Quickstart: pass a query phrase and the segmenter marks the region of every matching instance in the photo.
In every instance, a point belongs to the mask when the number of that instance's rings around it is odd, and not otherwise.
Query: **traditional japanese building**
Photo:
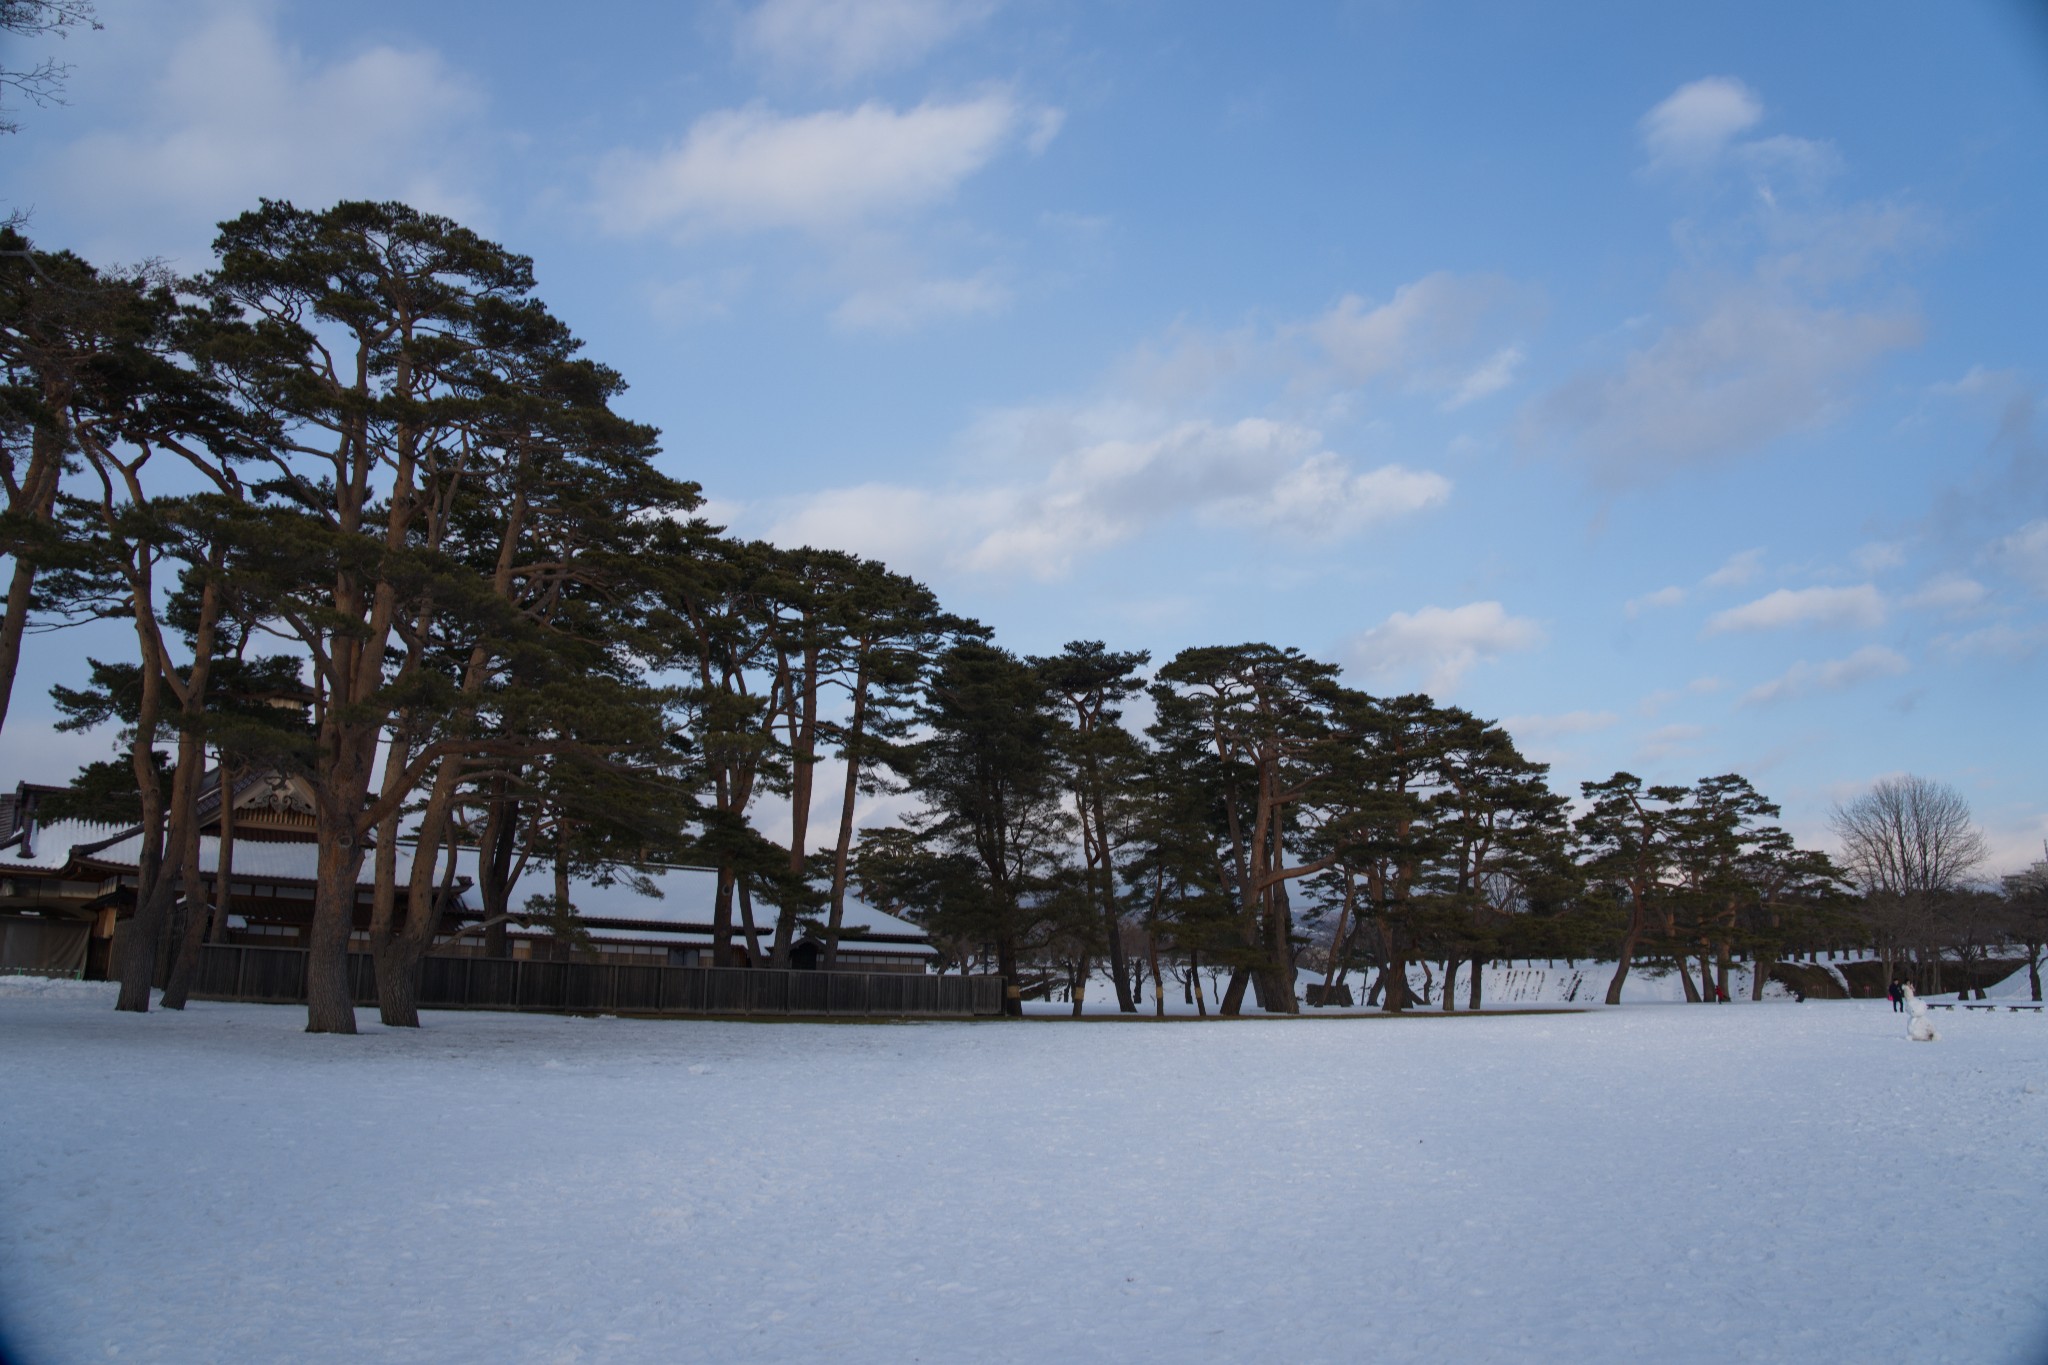
[[[25,782],[0,800],[0,971],[25,970],[99,979],[118,974],[118,938],[134,912],[144,835],[140,827],[39,818],[39,806],[63,788]],[[226,800],[216,771],[201,796],[200,871],[207,884],[208,942],[284,948],[304,947],[311,922],[317,858],[311,792],[303,780],[260,771],[232,781]],[[624,876],[577,877],[570,884],[573,935],[559,937],[543,928],[513,927],[507,934],[507,955],[520,960],[572,960],[632,965],[709,966],[714,945],[715,870],[647,864]],[[852,901],[844,914],[835,969],[852,972],[927,972],[937,956],[922,929]],[[436,937],[436,955],[481,956],[485,952],[475,880],[476,850],[458,849],[452,889]],[[732,950],[742,965],[766,965],[773,917],[751,929],[736,915]],[[791,966],[812,971],[825,965],[822,929],[806,924],[792,950]],[[552,870],[529,870],[507,900],[519,908],[534,894],[553,895]],[[356,940],[367,942],[372,893],[367,857],[357,895]],[[409,883],[414,848],[402,840],[397,851],[399,886]],[[227,895],[219,898],[224,863]]]

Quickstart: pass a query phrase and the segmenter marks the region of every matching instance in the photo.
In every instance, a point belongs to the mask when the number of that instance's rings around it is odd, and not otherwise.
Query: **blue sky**
[[[1882,774],[1917,771],[1963,789],[2007,871],[2039,856],[2048,821],[2040,703],[2048,621],[2048,268],[2048,29],[2021,3],[1670,6],[1363,3],[1254,8],[1144,0],[777,0],[689,6],[618,4],[568,21],[559,5],[100,1],[104,32],[71,37],[69,106],[28,112],[0,149],[0,184],[40,239],[109,263],[155,256],[201,268],[214,221],[272,198],[399,197],[455,216],[534,258],[543,298],[634,385],[624,406],[664,429],[667,467],[699,482],[735,531],[877,553],[1029,653],[1088,637],[1166,657],[1185,645],[1266,638],[1335,660],[1371,690],[1425,689],[1507,724],[1567,790],[1622,767],[1662,781],[1740,770],[1783,804],[1794,831],[1823,844],[1828,807]],[[61,776],[102,742],[37,733],[42,691],[86,646],[44,640],[18,695],[0,778]]]

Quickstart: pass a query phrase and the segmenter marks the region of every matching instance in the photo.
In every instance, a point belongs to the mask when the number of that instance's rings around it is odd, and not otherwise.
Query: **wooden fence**
[[[1002,1003],[1001,977],[678,967],[432,956],[423,959],[418,1003],[421,1008],[661,1015],[878,1017],[967,1017],[1000,1015]],[[233,945],[204,946],[191,995],[199,999],[271,1003],[304,1002],[307,950]],[[374,960],[369,955],[351,953],[348,960],[351,992],[358,1005],[377,1004]]]

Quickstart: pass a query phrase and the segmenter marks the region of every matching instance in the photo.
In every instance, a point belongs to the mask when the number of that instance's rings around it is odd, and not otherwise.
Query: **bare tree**
[[[1866,893],[1906,897],[1925,896],[1958,889],[1987,856],[1986,843],[1974,827],[1967,801],[1954,787],[1931,779],[1910,775],[1882,779],[1863,795],[1835,807],[1829,823],[1843,846],[1843,863]]]
[[[1988,849],[1972,821],[1967,801],[1951,785],[1909,774],[1880,780],[1865,794],[1835,808],[1830,823],[1842,846],[1842,863],[1865,894],[1864,907],[1888,975],[1896,953],[1918,954],[1922,990],[1940,991],[1942,945],[1958,926],[1949,923],[1966,898],[1960,895],[1971,873],[1983,863]]]
[[[68,29],[81,26],[97,30],[102,27],[97,20],[93,0],[0,0],[0,33],[16,38],[42,34],[65,36]],[[20,124],[5,108],[4,103],[10,95],[40,107],[62,102],[60,91],[70,66],[48,58],[22,70],[0,66],[0,133],[16,132]]]

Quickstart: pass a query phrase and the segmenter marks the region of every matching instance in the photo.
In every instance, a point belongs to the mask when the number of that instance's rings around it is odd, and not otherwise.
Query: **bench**
[[[2039,1002],[2011,1003],[1985,1001],[1983,1002],[1929,1001],[1924,1003],[1930,1008],[1936,1009],[1953,1010],[1959,1006],[1965,1010],[1993,1012],[2001,1008],[2014,1012],[2024,1011],[2039,1012],[2045,1007]]]

